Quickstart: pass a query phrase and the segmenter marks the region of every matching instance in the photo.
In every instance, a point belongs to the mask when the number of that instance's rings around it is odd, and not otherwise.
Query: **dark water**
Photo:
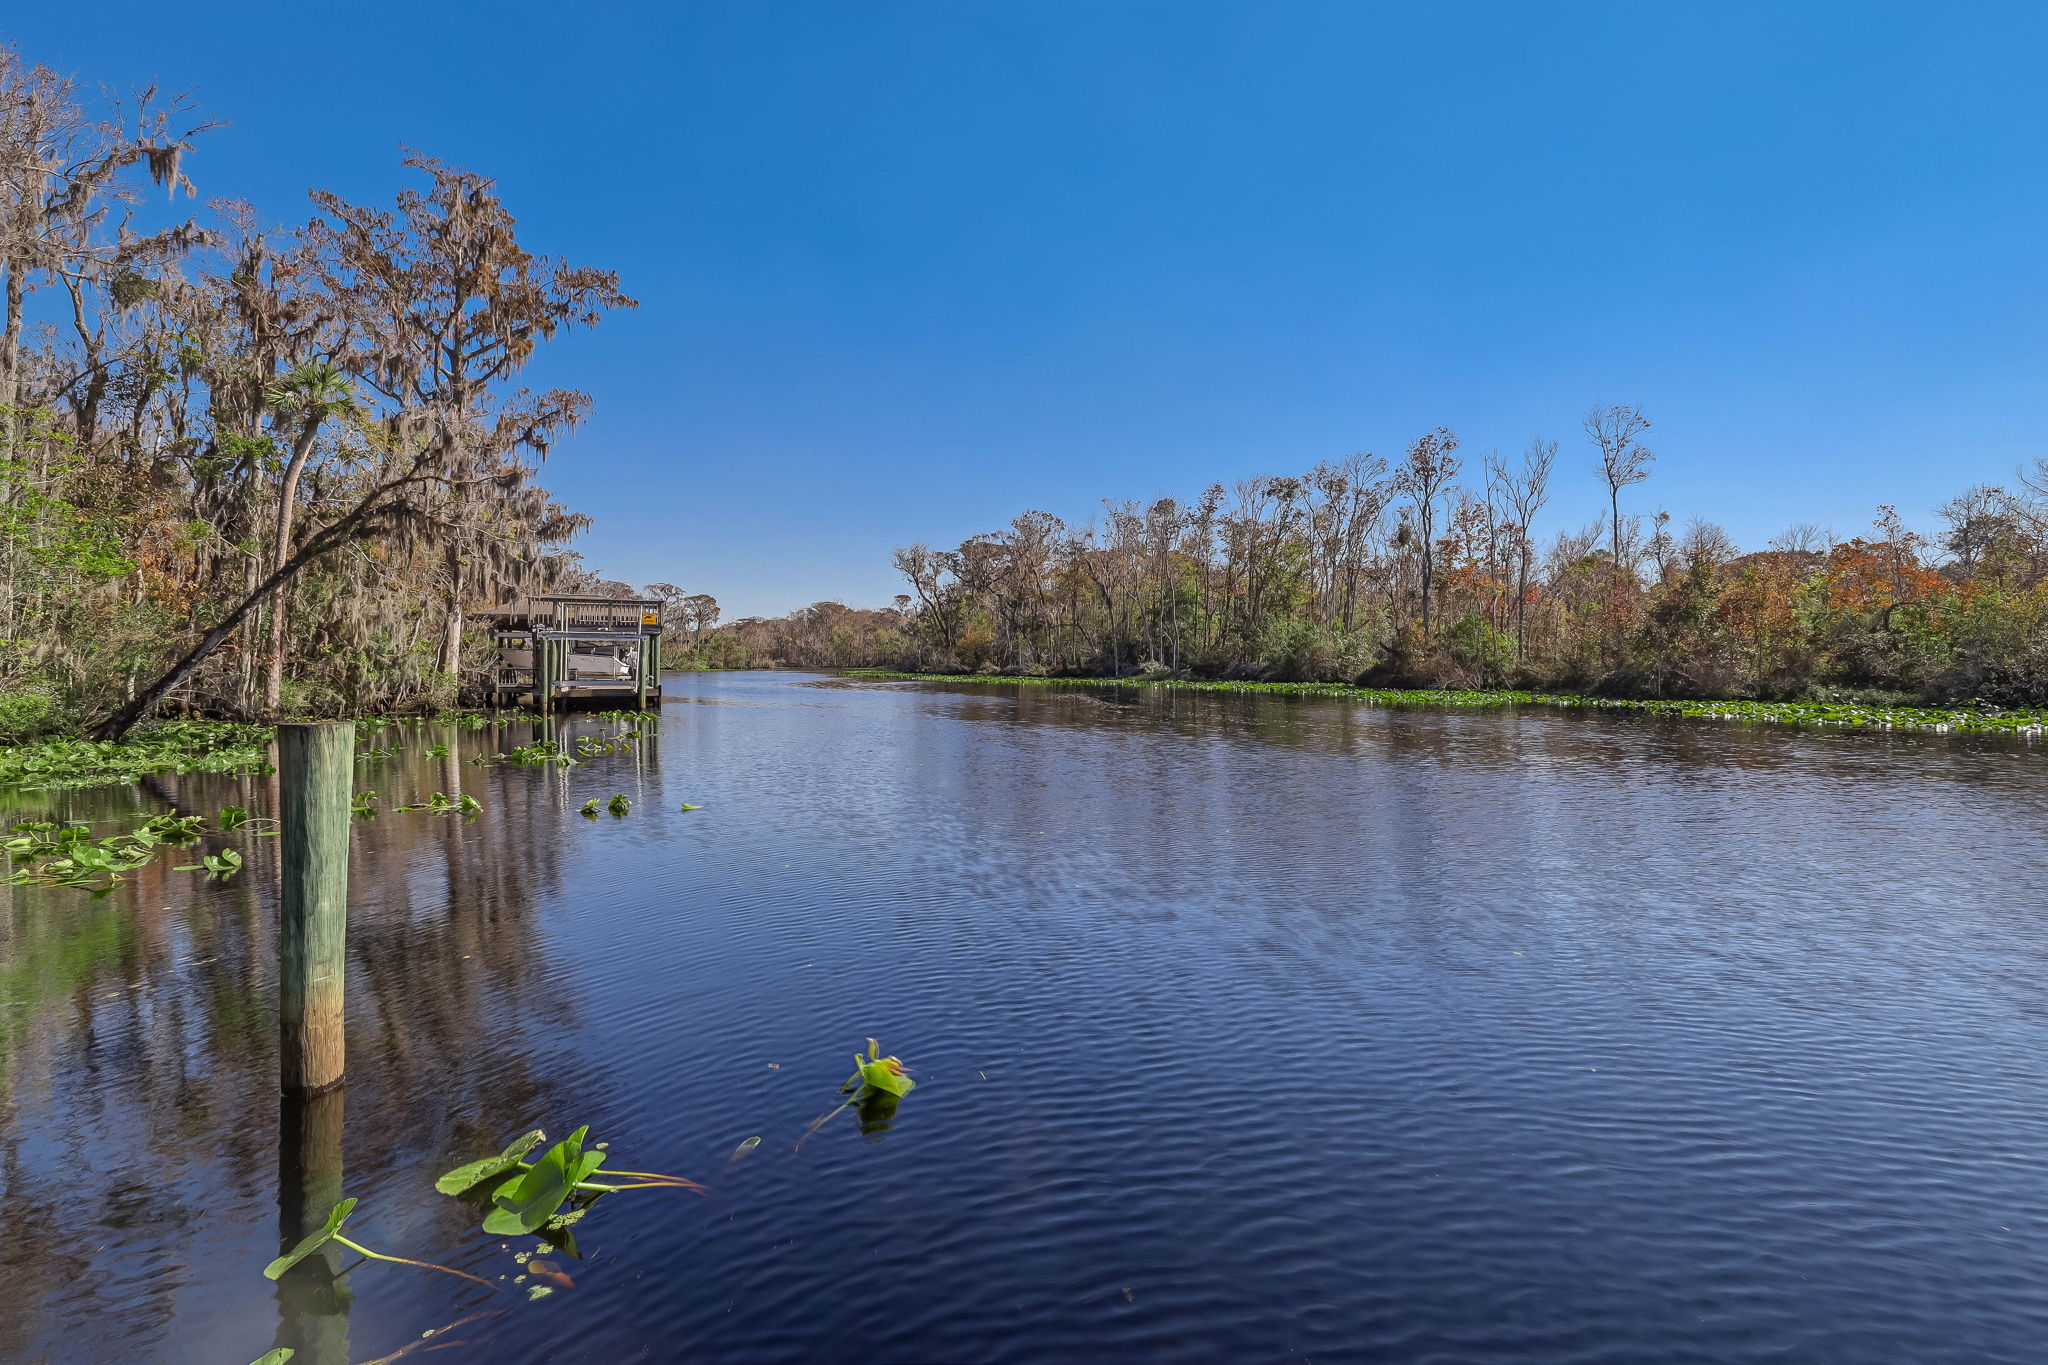
[[[659,738],[566,771],[463,762],[529,737],[530,728],[429,736],[357,776],[388,799],[472,791],[482,819],[393,814],[356,826],[348,1087],[339,1110],[295,1114],[281,1153],[274,1083],[274,896],[264,863],[223,887],[157,868],[111,899],[16,891],[0,932],[1,1360],[243,1364],[283,1340],[324,1364],[457,1340],[432,1361],[770,1361],[2035,1362],[2048,1357],[2048,753],[2020,742],[1822,732],[1584,714],[1379,711],[1319,700],[873,684],[744,673],[673,678]],[[583,1221],[574,1286],[539,1302],[396,1266],[361,1267],[338,1300],[278,1293],[259,1271],[277,1249],[280,1193],[335,1121],[360,1241],[494,1277],[522,1271],[431,1178],[529,1128],[590,1124],[621,1165],[707,1179],[714,1199],[654,1189],[610,1196]],[[110,817],[182,804],[274,806],[268,782],[182,779],[159,789],[7,798],[15,811]],[[873,1034],[921,1077],[891,1121],[842,1114],[794,1150]],[[586,822],[576,806],[622,792],[632,814]]]

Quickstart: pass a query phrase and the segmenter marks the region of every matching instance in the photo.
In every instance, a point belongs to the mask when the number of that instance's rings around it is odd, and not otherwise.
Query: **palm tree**
[[[295,423],[290,458],[284,470],[280,487],[270,572],[280,571],[291,556],[298,487],[322,426],[332,418],[357,419],[364,410],[345,373],[329,363],[317,362],[294,367],[265,392],[265,403],[285,422]],[[286,593],[281,589],[270,606],[269,635],[265,660],[264,709],[272,717],[280,711],[286,629]]]

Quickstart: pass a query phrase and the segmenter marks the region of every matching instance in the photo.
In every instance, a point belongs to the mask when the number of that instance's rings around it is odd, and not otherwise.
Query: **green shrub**
[[[73,728],[73,718],[65,712],[54,695],[46,691],[26,690],[0,694],[0,743],[24,743],[64,734]]]

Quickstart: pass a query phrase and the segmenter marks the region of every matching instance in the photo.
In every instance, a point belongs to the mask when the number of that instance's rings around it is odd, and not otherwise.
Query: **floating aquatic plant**
[[[207,880],[228,880],[243,867],[243,856],[232,848],[226,848],[215,854],[202,855],[199,863],[179,866],[173,869],[179,871],[191,871],[204,870],[207,874]]]
[[[702,809],[701,805],[690,803],[686,801],[681,804],[679,809],[683,812],[688,812]]]
[[[657,713],[637,710],[607,709],[589,713],[594,720],[615,722],[630,727],[654,727],[659,725],[659,717]]]
[[[578,760],[563,751],[552,741],[543,739],[530,744],[517,746],[497,756],[503,760],[522,765],[551,764],[561,767],[575,766]]]
[[[624,794],[616,794],[609,801],[606,808],[614,817],[621,817],[627,814],[631,808],[631,801]]]
[[[1177,690],[1331,697],[1390,707],[1490,708],[1522,705],[1628,711],[1686,718],[1870,729],[2038,735],[2048,731],[2048,711],[1969,705],[1949,707],[1867,705],[1844,702],[1777,702],[1738,700],[1635,699],[1497,689],[1387,689],[1356,687],[1343,684],[1219,681],[1161,678],[1061,678],[997,675],[921,675],[876,669],[850,670],[848,676],[868,679],[1091,688],[1159,687]]]
[[[4,884],[58,886],[87,890],[96,897],[104,895],[128,873],[154,860],[157,844],[132,832],[94,840],[90,826],[73,822],[29,821],[16,824],[4,846],[14,870]]]
[[[103,896],[130,873],[152,862],[162,847],[184,847],[197,841],[204,834],[204,817],[163,815],[152,818],[131,831],[94,839],[90,825],[79,822],[29,821],[16,824],[1,845],[14,869],[0,884],[58,886],[87,890],[96,898]],[[204,870],[215,880],[232,876],[242,865],[241,855],[230,848],[176,870]],[[230,806],[229,812],[241,812],[237,827],[249,824],[246,812]]]
[[[608,1158],[603,1146],[584,1147],[588,1129],[584,1125],[528,1163],[524,1158],[546,1139],[541,1129],[523,1134],[500,1153],[450,1170],[435,1181],[438,1192],[461,1197],[499,1180],[489,1192],[490,1209],[483,1221],[483,1230],[496,1235],[516,1235],[561,1230],[582,1216],[590,1201],[605,1194],[633,1188],[681,1188],[708,1194],[704,1185],[676,1176],[652,1172],[609,1170],[606,1177],[625,1177],[627,1183],[606,1183],[590,1180]],[[563,1208],[579,1195],[587,1201],[565,1213]]]
[[[130,782],[142,776],[205,772],[266,774],[275,770],[267,759],[273,731],[270,727],[243,723],[165,720],[119,743],[78,740],[53,740],[20,745],[0,745],[0,787],[41,790]]]
[[[893,1056],[881,1057],[876,1039],[868,1038],[868,1053],[865,1058],[858,1052],[854,1054],[857,1070],[841,1087],[841,1093],[865,1087],[901,1098],[914,1088],[915,1082],[908,1074],[898,1058]]]
[[[798,1140],[797,1148],[839,1113],[851,1106],[859,1105],[863,1128],[886,1127],[888,1119],[893,1117],[897,1103],[914,1088],[915,1082],[897,1056],[881,1056],[877,1040],[868,1038],[866,1054],[854,1053],[856,1071],[840,1088],[840,1093],[850,1095],[840,1105],[813,1122]]]
[[[271,1262],[264,1270],[265,1277],[276,1280],[302,1261],[331,1242],[356,1252],[365,1258],[433,1270],[467,1279],[491,1289],[491,1283],[477,1276],[445,1266],[376,1252],[345,1236],[341,1231],[359,1201],[349,1196],[331,1208],[323,1227],[302,1239],[296,1246]]]
[[[432,814],[460,813],[472,817],[481,812],[484,807],[472,796],[465,793],[458,799],[451,799],[444,793],[436,791],[426,801],[415,804],[393,807],[396,812],[423,811]]]

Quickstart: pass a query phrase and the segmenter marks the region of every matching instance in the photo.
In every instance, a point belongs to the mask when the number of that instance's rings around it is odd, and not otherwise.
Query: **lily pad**
[[[900,1064],[894,1057],[862,1062],[856,1078],[861,1083],[875,1090],[901,1098],[914,1088],[915,1081],[900,1070]]]
[[[264,1270],[265,1277],[276,1281],[294,1266],[324,1246],[336,1236],[358,1201],[353,1196],[342,1200],[331,1209],[324,1226],[303,1239],[291,1250],[272,1261]]]
[[[525,1133],[497,1155],[480,1159],[456,1168],[440,1176],[435,1183],[436,1190],[446,1195],[459,1195],[490,1179],[518,1166],[532,1150],[545,1140],[545,1132],[538,1129]]]
[[[517,1235],[533,1233],[548,1223],[579,1183],[587,1179],[607,1159],[604,1151],[583,1151],[584,1126],[550,1148],[527,1170],[504,1182],[493,1194],[494,1209],[483,1221],[484,1231],[498,1235]]]
[[[857,1071],[841,1088],[841,1093],[863,1087],[900,1098],[914,1088],[915,1081],[906,1074],[899,1059],[893,1056],[880,1056],[878,1042],[870,1037],[866,1056],[854,1054]]]

